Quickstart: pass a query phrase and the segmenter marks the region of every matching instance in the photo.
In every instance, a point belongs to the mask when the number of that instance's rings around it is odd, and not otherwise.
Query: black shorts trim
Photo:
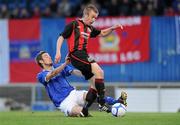
[[[80,59],[80,58],[77,57],[72,54],[70,56],[75,59],[81,62],[89,65],[90,63]]]

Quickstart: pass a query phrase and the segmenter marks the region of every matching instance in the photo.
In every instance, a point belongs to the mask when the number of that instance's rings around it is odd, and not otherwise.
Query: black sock
[[[105,102],[104,98],[105,92],[104,80],[102,79],[95,79],[95,86],[97,90],[98,96],[98,103],[101,105],[103,105]]]
[[[89,113],[88,114],[88,109],[87,108],[83,108],[81,112],[83,113],[79,115],[82,117],[87,117]]]
[[[123,104],[124,102],[122,98],[123,97],[119,97],[118,100],[118,102]]]
[[[97,91],[95,89],[91,88],[90,88],[86,96],[86,101],[84,107],[85,108],[89,108],[95,100],[97,97]]]

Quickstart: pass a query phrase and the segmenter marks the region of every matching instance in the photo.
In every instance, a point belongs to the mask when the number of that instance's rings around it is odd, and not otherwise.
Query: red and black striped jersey
[[[67,25],[66,26],[64,30],[61,34],[61,37],[62,35],[64,39],[68,39],[68,44],[69,52],[72,52],[78,50],[87,50],[87,46],[89,38],[91,37],[95,37],[100,34],[101,31],[97,29],[92,26],[87,25],[81,20],[75,20],[73,21]]]

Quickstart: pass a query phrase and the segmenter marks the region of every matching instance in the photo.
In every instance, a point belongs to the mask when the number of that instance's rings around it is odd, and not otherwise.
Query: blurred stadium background
[[[36,75],[41,69],[34,63],[34,58],[37,52],[41,50],[46,50],[54,59],[56,44],[56,40],[66,24],[73,19],[82,15],[82,10],[86,4],[91,3],[95,4],[98,8],[100,12],[100,16],[94,24],[94,26],[101,29],[112,25],[116,23],[120,23],[124,26],[124,30],[117,30],[110,35],[104,38],[98,38],[90,40],[89,48],[89,52],[101,65],[105,72],[105,78],[107,89],[107,94],[116,98],[120,95],[120,91],[125,90],[128,94],[128,112],[178,112],[180,109],[180,16],[180,0],[85,0],[87,1],[79,0],[0,0],[0,111],[19,110],[44,110],[53,111],[55,108],[48,98],[42,85],[40,85],[36,79]],[[88,83],[82,78],[72,77],[68,80],[79,89],[88,89]],[[62,49],[63,60],[67,52],[66,42],[64,42]]]

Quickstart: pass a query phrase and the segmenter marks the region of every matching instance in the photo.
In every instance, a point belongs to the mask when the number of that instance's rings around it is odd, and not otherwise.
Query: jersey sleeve
[[[70,37],[72,33],[74,25],[73,27],[74,23],[74,21],[72,21],[72,22],[65,26],[64,31],[59,35],[63,36],[64,39],[66,39]]]
[[[94,37],[98,36],[101,32],[102,31],[97,29],[93,27],[90,29],[92,29],[92,33],[91,31],[90,37]]]
[[[46,77],[48,73],[48,71],[44,71],[40,73],[37,75],[37,77],[38,81],[44,85],[47,85]]]
[[[67,65],[64,69],[63,72],[64,75],[66,76],[70,76],[72,72],[74,69],[73,67]]]

